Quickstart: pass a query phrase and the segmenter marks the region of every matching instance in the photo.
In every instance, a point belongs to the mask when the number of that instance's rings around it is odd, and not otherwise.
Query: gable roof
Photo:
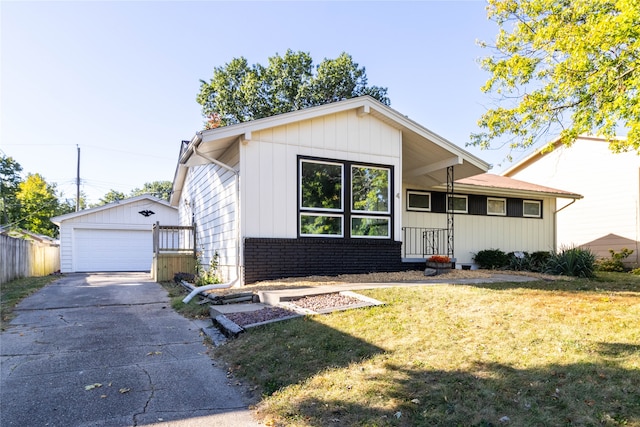
[[[100,206],[92,208],[53,217],[50,219],[54,224],[59,225],[63,221],[94,213],[120,206],[121,206],[137,202],[143,200],[147,200],[151,202],[163,205],[172,209],[177,209],[170,205],[167,201],[148,194],[141,195],[113,202]]]
[[[499,175],[486,173],[454,181],[454,192],[459,190],[480,191],[484,194],[493,193],[504,197],[506,193],[510,195],[525,196],[547,196],[559,198],[578,199],[584,198],[579,194],[553,188],[522,181]]]
[[[457,176],[470,176],[489,170],[489,164],[469,153],[453,143],[427,129],[421,125],[369,96],[363,96],[228,126],[197,132],[188,143],[182,145],[174,178],[171,204],[175,206],[179,201],[188,167],[211,163],[197,154],[202,153],[210,158],[217,159],[237,140],[251,140],[251,134],[265,129],[351,110],[356,110],[358,115],[369,115],[402,132],[403,147],[402,151],[403,177],[404,181],[428,180],[431,185],[446,182],[446,167],[455,166]]]

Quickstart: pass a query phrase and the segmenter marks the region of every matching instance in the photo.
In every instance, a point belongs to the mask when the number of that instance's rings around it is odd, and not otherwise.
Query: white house
[[[613,153],[604,139],[596,137],[580,136],[572,146],[566,146],[557,141],[553,143],[555,150],[548,152],[540,150],[504,171],[502,175],[545,185],[567,187],[583,195],[583,199],[559,211],[557,220],[558,224],[557,245],[589,247],[598,257],[610,257],[609,248],[619,252],[622,248],[634,249],[634,253],[626,260],[633,265],[638,265],[640,249],[640,157],[635,152]],[[572,203],[567,200],[564,204]]]
[[[412,267],[407,261],[424,260],[428,254],[452,255],[459,264],[472,263],[473,254],[479,250],[498,247],[503,250],[552,250],[554,245],[556,197],[579,198],[576,194],[493,176],[464,181],[489,170],[488,164],[401,114],[368,96],[364,96],[321,106],[200,132],[182,144],[170,204],[179,208],[179,225],[196,225],[198,245],[205,263],[218,252],[221,272],[225,279],[242,283],[288,276],[395,271]]]
[[[158,221],[162,224],[175,225],[179,219],[177,209],[164,200],[148,195],[141,195],[101,206],[55,217],[50,220],[60,227],[60,267],[62,272],[131,271],[150,271],[153,257],[152,226]]]

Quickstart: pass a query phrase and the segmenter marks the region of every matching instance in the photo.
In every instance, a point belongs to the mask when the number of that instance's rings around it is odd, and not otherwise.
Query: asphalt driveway
[[[0,335],[0,426],[132,426],[151,425],[174,426],[258,426],[247,408],[251,402],[245,389],[220,366],[208,356],[198,325],[174,312],[163,288],[150,280],[149,274],[139,273],[69,274],[19,303],[11,327]]]

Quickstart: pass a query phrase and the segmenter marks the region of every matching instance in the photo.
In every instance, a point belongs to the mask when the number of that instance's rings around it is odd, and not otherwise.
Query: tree
[[[492,74],[481,90],[497,94],[502,105],[487,111],[477,123],[486,131],[472,135],[472,144],[488,149],[492,141],[507,136],[512,148],[527,148],[549,133],[559,135],[563,143],[570,144],[581,134],[599,135],[608,139],[613,152],[634,150],[640,153],[640,2],[635,0],[489,0],[488,17],[498,23],[499,31],[494,47],[481,42],[483,47],[490,47],[494,54],[483,59],[480,65]],[[626,139],[617,137],[623,135],[626,129]]]
[[[144,194],[149,194],[162,199],[169,201],[173,187],[173,183],[170,181],[156,181],[149,183],[145,183],[141,189],[137,188],[131,191],[131,196],[136,196]]]
[[[214,68],[213,76],[209,83],[202,80],[197,102],[202,105],[203,116],[209,119],[207,126],[212,127],[234,124],[364,95],[370,95],[388,106],[387,88],[368,86],[365,68],[355,63],[350,55],[343,53],[336,59],[324,59],[315,69],[315,73],[312,59],[308,53],[288,50],[283,57],[276,55],[269,58],[267,67],[257,64],[250,66],[244,57],[235,58],[224,66]]]
[[[40,174],[28,174],[27,179],[19,183],[16,198],[21,206],[20,217],[17,221],[17,226],[24,229],[37,233],[54,237],[57,232],[57,228],[49,219],[56,215],[61,214],[59,202],[56,193],[55,184],[48,184]]]
[[[126,199],[128,197],[123,193],[112,189],[104,195],[99,201],[97,204],[91,206],[96,207],[101,206],[117,201]]]
[[[22,170],[22,166],[11,157],[3,156],[0,160],[0,224],[9,224],[16,220],[20,217],[20,206],[16,197],[19,184],[22,180],[20,174]]]

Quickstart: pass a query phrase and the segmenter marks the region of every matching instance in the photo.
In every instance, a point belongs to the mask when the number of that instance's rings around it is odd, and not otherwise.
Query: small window
[[[450,195],[448,198],[448,210],[452,211],[455,213],[468,213],[468,199],[466,195]]]
[[[355,238],[361,237],[376,238],[390,238],[390,222],[388,217],[375,217],[353,216],[351,219],[352,223],[351,230],[351,236]]]
[[[497,215],[506,216],[506,199],[500,198],[487,198],[487,215]]]
[[[407,191],[407,210],[412,211],[431,211],[431,194],[427,192],[413,191]]]
[[[300,236],[308,236],[343,237],[343,217],[340,215],[327,215],[308,213],[304,213],[300,215]]]
[[[541,201],[537,201],[523,200],[523,217],[534,217],[541,218]]]

